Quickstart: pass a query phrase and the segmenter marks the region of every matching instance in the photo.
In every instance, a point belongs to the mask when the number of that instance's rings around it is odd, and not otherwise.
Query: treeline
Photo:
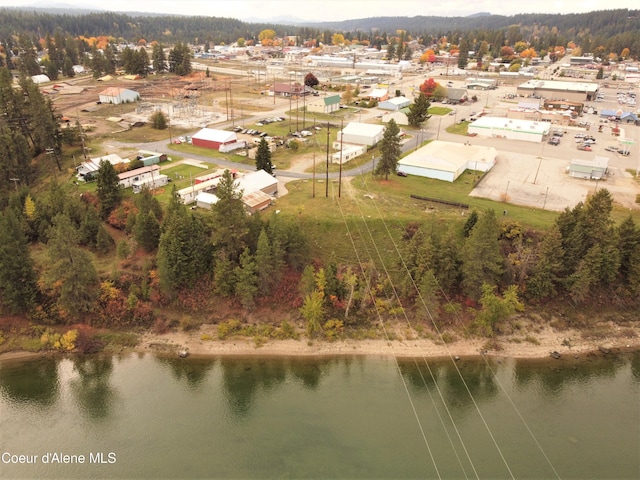
[[[254,309],[258,298],[269,298],[289,271],[301,271],[308,260],[307,244],[297,225],[278,218],[263,222],[259,215],[247,216],[232,175],[226,172],[217,191],[220,200],[211,214],[197,214],[174,198],[166,208],[162,207],[148,190],[133,198],[123,200],[116,173],[111,163],[103,162],[99,171],[96,194],[73,194],[70,186],[52,182],[45,193],[35,196],[26,187],[12,194],[0,218],[0,301],[3,313],[26,314],[39,324],[62,324],[80,321],[100,326],[150,326],[155,320],[154,307],[171,304],[197,311],[211,307],[215,298],[228,298],[247,310]],[[99,260],[120,262],[120,267],[107,274],[99,274],[95,264]],[[135,268],[130,268],[137,250],[146,251],[148,262]],[[39,244],[45,257],[35,264],[31,253]],[[115,243],[112,225],[122,230],[123,240]]]
[[[613,204],[610,193],[602,188],[585,202],[562,212],[549,232],[533,232],[491,210],[471,213],[465,222],[452,224],[446,232],[430,223],[405,225],[396,261],[393,254],[376,262],[362,250],[349,258],[315,258],[309,249],[310,241],[303,233],[305,219],[273,215],[266,220],[259,215],[247,216],[230,172],[226,171],[216,192],[219,200],[210,212],[195,212],[180,203],[176,196],[163,208],[149,191],[124,200],[112,165],[104,161],[99,172],[96,194],[73,194],[72,186],[51,182],[47,191],[36,196],[27,187],[11,194],[0,217],[0,304],[3,314],[25,314],[38,324],[50,325],[82,322],[98,326],[125,327],[150,326],[162,320],[156,307],[171,306],[205,314],[215,311],[220,302],[230,302],[246,312],[268,305],[283,313],[285,319],[303,318],[310,336],[337,336],[346,328],[368,327],[380,320],[408,313],[409,318],[446,324],[468,318],[487,335],[497,332],[503,320],[528,305],[553,303],[578,308],[605,306],[622,309],[637,308],[640,295],[640,230],[630,216],[616,226],[611,218]],[[95,263],[115,265],[110,272],[99,273]],[[136,252],[146,251],[144,264],[135,263]],[[39,251],[37,262],[31,255]]]
[[[471,46],[487,41],[495,52],[503,46],[512,46],[517,42],[526,42],[539,52],[546,51],[558,45],[565,46],[572,42],[581,47],[583,52],[593,52],[600,47],[607,54],[628,48],[632,58],[640,57],[640,10],[619,9],[576,14],[522,14],[513,16],[487,15],[464,17],[381,17],[293,26],[285,25],[246,23],[236,19],[198,16],[129,15],[120,13],[106,12],[75,15],[59,15],[31,10],[0,9],[0,39],[5,46],[14,44],[13,38],[28,35],[35,44],[48,33],[52,35],[58,30],[75,38],[108,36],[116,43],[136,43],[141,40],[170,44],[177,42],[192,44],[231,44],[241,38],[258,45],[260,32],[266,29],[273,29],[279,37],[295,36],[299,44],[307,42],[330,44],[333,33],[342,32],[346,40],[367,41],[370,45],[383,46],[388,36],[394,37],[399,30],[406,33],[406,38],[416,39],[425,46],[436,44],[442,37],[451,39],[455,45],[461,37]]]
[[[45,99],[40,90],[28,76],[21,75],[18,84],[18,88],[14,88],[12,75],[7,68],[0,68],[0,197],[6,201],[7,191],[17,186],[17,183],[31,185],[37,175],[39,163],[33,160],[46,152],[45,158],[55,163],[57,170],[61,171],[62,144],[73,129],[62,132],[60,127],[61,117],[49,99]]]

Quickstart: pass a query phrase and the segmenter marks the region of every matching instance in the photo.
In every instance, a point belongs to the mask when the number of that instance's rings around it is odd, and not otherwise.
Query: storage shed
[[[236,133],[217,129],[204,128],[192,136],[192,145],[212,149],[219,150],[220,146],[231,144],[237,142],[237,137]]]
[[[337,141],[359,145],[363,145],[374,146],[382,140],[384,132],[384,126],[364,123],[350,122],[342,131],[338,132]]]
[[[520,140],[532,142],[541,143],[550,130],[551,126],[550,122],[543,122],[531,121],[501,117],[489,117],[483,116],[469,124],[468,129],[468,133],[486,137],[503,138],[514,140]]]
[[[455,181],[466,169],[485,172],[492,168],[496,160],[497,152],[494,147],[489,147],[441,141],[433,141],[398,161],[398,171],[408,174],[452,182]]]
[[[206,192],[199,192],[196,197],[196,204],[198,208],[202,208],[206,209],[211,210],[213,205],[218,202],[219,198],[215,194]]]

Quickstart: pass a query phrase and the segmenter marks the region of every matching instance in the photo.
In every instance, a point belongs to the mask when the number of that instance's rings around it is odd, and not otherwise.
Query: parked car
[[[407,177],[407,173],[406,173],[402,171],[397,171],[397,175],[403,177]]]
[[[629,156],[630,152],[629,150],[619,149],[618,152],[618,154],[625,156]]]
[[[549,139],[548,143],[553,145],[556,146],[560,144],[560,139],[557,137],[553,136]]]
[[[592,149],[589,145],[583,144],[581,144],[577,146],[578,151],[579,150],[586,151],[592,151]]]

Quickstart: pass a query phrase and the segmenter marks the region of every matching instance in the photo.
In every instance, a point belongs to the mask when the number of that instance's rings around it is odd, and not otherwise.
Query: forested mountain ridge
[[[12,36],[25,35],[39,39],[59,28],[68,35],[90,37],[104,35],[128,41],[146,40],[167,43],[179,41],[193,43],[232,43],[241,38],[258,42],[259,33],[266,28],[273,29],[279,36],[290,35],[299,37],[299,42],[313,38],[329,44],[332,31],[345,32],[345,39],[371,40],[373,36],[392,34],[401,29],[426,44],[441,37],[495,41],[497,32],[502,33],[506,41],[540,42],[544,36],[542,48],[574,42],[586,53],[602,45],[607,52],[620,52],[622,48],[629,48],[632,57],[637,58],[640,53],[640,10],[623,9],[599,11],[577,14],[520,14],[512,16],[492,15],[461,17],[381,17],[332,22],[302,24],[298,26],[242,22],[242,12],[238,12],[239,19],[201,16],[145,15],[108,12],[96,12],[79,15],[67,14],[60,15],[32,10],[21,10],[2,8],[0,12],[0,38],[3,42]]]

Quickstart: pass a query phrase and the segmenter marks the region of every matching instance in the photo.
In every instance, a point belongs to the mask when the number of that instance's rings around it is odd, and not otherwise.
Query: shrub
[[[218,338],[222,340],[226,339],[234,333],[238,332],[241,326],[241,322],[235,319],[231,319],[225,322],[221,322],[218,326],[217,333]]]

